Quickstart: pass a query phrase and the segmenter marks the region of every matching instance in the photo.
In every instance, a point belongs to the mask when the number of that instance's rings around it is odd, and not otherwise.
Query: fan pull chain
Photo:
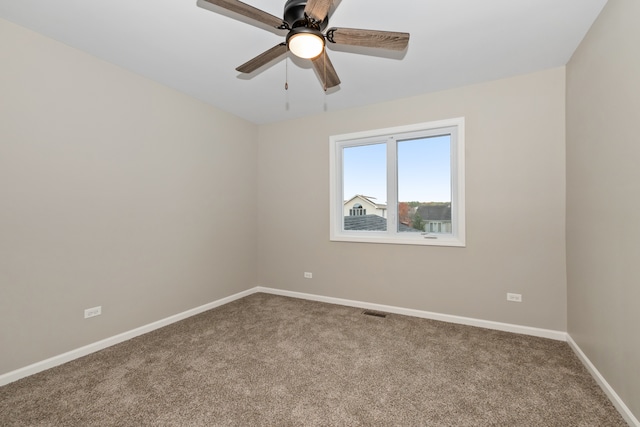
[[[285,111],[289,111],[289,105],[290,99],[289,101],[288,82],[288,65],[289,59],[288,54],[285,60],[285,86],[284,84],[285,92],[285,103],[284,105]]]
[[[326,44],[323,48],[324,62],[323,66],[324,68],[324,83],[323,85],[324,91],[326,94],[327,88],[327,79],[326,66],[327,62],[326,49]]]
[[[288,90],[288,58],[289,57],[285,58],[285,90]]]

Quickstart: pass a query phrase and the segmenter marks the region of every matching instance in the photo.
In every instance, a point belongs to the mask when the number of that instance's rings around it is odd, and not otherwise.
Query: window
[[[464,183],[464,118],[334,136],[330,137],[330,192],[331,196],[330,239],[336,241],[451,246],[465,246]]]
[[[362,207],[362,205],[358,203],[357,202],[349,211],[349,216],[361,216],[366,215],[366,209]]]

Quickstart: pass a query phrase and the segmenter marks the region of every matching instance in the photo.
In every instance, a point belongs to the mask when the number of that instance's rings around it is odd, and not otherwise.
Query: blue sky
[[[398,171],[399,201],[442,202],[451,200],[450,176],[450,136],[444,136],[398,141]],[[362,146],[345,148],[343,153],[344,171],[344,198],[348,199],[357,194],[375,197],[378,202],[387,202],[386,183],[386,144],[373,144]]]

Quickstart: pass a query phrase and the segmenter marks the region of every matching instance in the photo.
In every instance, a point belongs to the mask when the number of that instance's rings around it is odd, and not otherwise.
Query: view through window
[[[363,241],[464,246],[464,169],[463,119],[332,137],[332,231],[331,240]]]

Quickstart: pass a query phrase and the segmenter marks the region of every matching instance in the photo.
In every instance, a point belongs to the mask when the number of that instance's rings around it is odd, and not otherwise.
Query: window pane
[[[437,234],[452,234],[451,218],[451,158],[450,135],[439,136],[399,141],[397,146],[398,168],[398,232],[425,232]]]
[[[347,147],[343,149],[343,179],[344,213],[343,230],[375,231],[387,231],[387,209],[386,202],[387,198],[386,181],[387,177],[386,170],[386,143]]]

